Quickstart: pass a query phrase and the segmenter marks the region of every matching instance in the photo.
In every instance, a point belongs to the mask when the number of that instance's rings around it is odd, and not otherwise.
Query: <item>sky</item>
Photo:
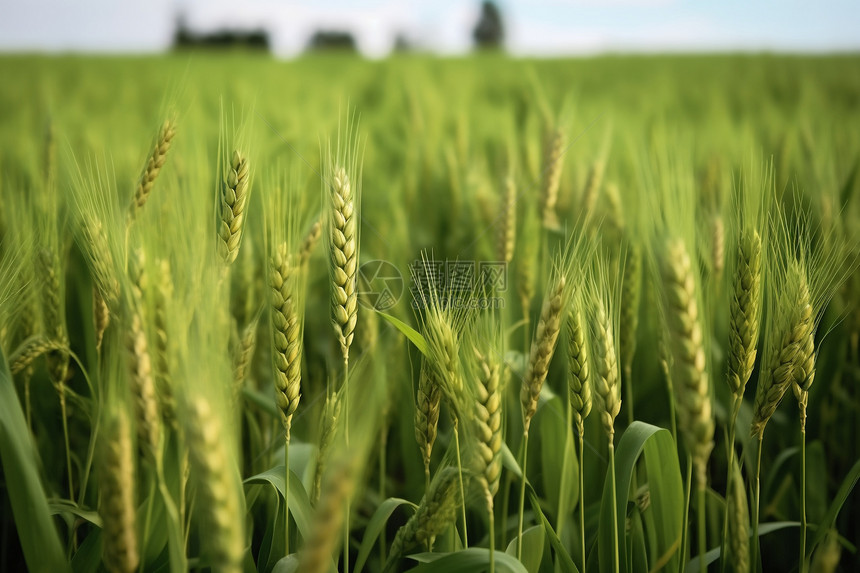
[[[398,33],[422,48],[442,54],[462,54],[471,49],[471,32],[479,12],[478,0],[378,0],[372,1],[318,0],[310,2],[275,0],[0,0],[0,51],[150,53],[169,48],[177,13],[184,13],[191,29],[202,32],[224,27],[245,28],[262,26],[269,31],[274,52],[287,58],[301,52],[315,29],[352,31],[364,55],[380,58],[389,52]],[[721,51],[758,51],[809,52],[860,51],[860,0],[708,1],[674,0],[498,0],[506,26],[506,48],[514,54],[549,56],[589,54],[608,52]]]

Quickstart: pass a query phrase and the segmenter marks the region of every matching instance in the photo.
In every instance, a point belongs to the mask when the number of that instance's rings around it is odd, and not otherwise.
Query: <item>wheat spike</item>
[[[357,468],[356,461],[352,455],[339,460],[327,473],[322,492],[314,514],[311,534],[301,553],[299,571],[306,573],[322,573],[329,570],[332,558],[342,537],[345,509],[355,489]]]
[[[687,450],[692,457],[698,486],[706,487],[707,462],[713,447],[714,422],[708,384],[703,334],[698,310],[695,275],[691,260],[683,240],[674,239],[667,241],[661,264],[661,272],[664,285],[665,316],[669,334],[669,346],[673,361],[673,380],[678,410],[679,427]]]
[[[476,474],[486,496],[487,509],[492,510],[494,497],[498,490],[502,467],[501,450],[502,440],[500,376],[500,364],[478,349],[474,348],[478,371],[474,419],[474,428],[477,441],[477,469]]]
[[[168,303],[173,297],[173,284],[171,268],[168,260],[163,258],[156,261],[156,267],[157,273],[153,299],[153,321],[155,340],[155,349],[154,353],[155,361],[156,383],[161,411],[164,419],[172,428],[177,429],[178,425],[176,414],[176,401],[171,374],[171,367],[169,355],[168,322]]]
[[[430,489],[425,495],[416,511],[403,527],[399,529],[391,547],[389,562],[385,569],[390,568],[404,552],[419,544],[431,542],[451,524],[455,521],[458,508],[460,504],[459,473],[455,467],[445,467],[435,476]]]
[[[96,342],[96,349],[100,350],[104,338],[104,334],[108,327],[110,322],[110,311],[99,291],[94,285],[92,290],[94,295],[92,297],[94,326]]]
[[[733,288],[730,306],[730,321],[728,371],[728,383],[733,394],[737,397],[742,397],[747,383],[754,367],[760,330],[760,317],[762,304],[761,285],[762,259],[762,247],[760,235],[754,230],[746,230],[741,235],[737,252],[737,264],[733,280]]]
[[[590,413],[592,408],[592,394],[586,332],[580,308],[577,303],[569,314],[567,323],[568,331],[568,375],[569,397],[574,421],[579,435],[584,435],[584,421]]]
[[[50,351],[64,351],[68,348],[60,343],[40,335],[35,335],[30,337],[20,344],[18,348],[9,357],[10,373],[14,375],[23,371],[33,364],[35,360],[44,354]]]
[[[503,261],[509,264],[513,259],[515,246],[516,228],[516,211],[517,191],[515,182],[513,176],[508,175],[505,180],[505,190],[500,202],[499,207],[500,214],[498,218],[499,222],[497,244],[497,256],[499,261]]]
[[[234,398],[237,402],[240,398],[242,388],[248,376],[252,360],[256,349],[258,320],[254,318],[244,329],[234,352]]]
[[[330,246],[332,290],[332,322],[345,360],[347,360],[357,321],[357,300],[356,277],[358,251],[357,224],[352,185],[344,168],[337,168],[334,174],[331,187],[330,234]]]
[[[521,389],[520,396],[525,431],[528,432],[531,420],[536,412],[538,400],[555,349],[565,302],[565,277],[560,275],[545,299],[535,335],[531,345],[530,353],[526,372]]]
[[[220,214],[221,218],[218,233],[219,240],[218,247],[219,254],[228,265],[234,262],[238,255],[250,193],[250,172],[249,161],[236,149],[232,155],[227,173],[222,183],[221,204]]]
[[[624,261],[624,270],[621,285],[619,348],[621,361],[626,384],[630,382],[636,349],[642,288],[642,256],[639,248],[635,243],[631,243]]]
[[[314,248],[322,235],[322,225],[320,221],[316,221],[311,227],[303,239],[299,249],[298,258],[298,263],[300,267],[305,267],[310,259]]]
[[[145,204],[152,190],[153,185],[165,162],[172,140],[176,133],[175,124],[167,119],[160,128],[153,148],[137,184],[129,212],[129,221],[133,221],[139,211]]]
[[[296,285],[297,281],[296,270],[293,266],[292,258],[288,253],[286,242],[276,248],[270,262],[271,317],[275,368],[276,400],[288,438],[291,429],[292,417],[298,407],[301,389],[301,326],[298,314]]]
[[[769,359],[757,388],[754,404],[751,431],[753,437],[762,438],[766,424],[775,412],[785,393],[795,379],[795,372],[812,375],[814,365],[814,347],[809,349],[811,338],[814,334],[814,319],[809,288],[805,274],[797,262],[793,261],[789,266],[784,294],[781,298],[780,310],[786,314],[776,325],[776,331],[771,339],[774,345],[768,352]]]
[[[130,370],[130,388],[135,401],[136,422],[140,442],[148,447],[150,453],[157,453],[159,448],[161,428],[160,424],[157,393],[151,365],[151,359],[141,317],[138,312],[132,312],[130,328],[126,336]]]
[[[201,511],[204,523],[202,540],[213,571],[221,573],[241,573],[244,553],[243,519],[238,478],[226,444],[227,437],[221,420],[213,411],[208,401],[200,395],[189,406],[186,431],[191,464],[198,498],[197,508]]]
[[[62,393],[68,373],[69,355],[64,349],[68,346],[68,338],[66,333],[65,308],[60,274],[61,270],[59,255],[55,250],[46,248],[38,251],[37,264],[39,279],[42,283],[42,311],[44,332],[58,345],[56,349],[48,350],[46,355],[50,376],[57,388]]]
[[[614,330],[610,312],[602,297],[598,297],[592,308],[592,338],[595,379],[595,391],[601,402],[600,418],[611,445],[614,435],[614,422],[620,410],[621,404],[620,381]]]
[[[744,481],[741,472],[738,461],[735,459],[730,487],[728,515],[728,529],[729,554],[735,573],[748,573],[750,569],[749,540],[749,509]]]
[[[116,414],[109,419],[101,436],[102,443],[99,467],[99,504],[98,511],[103,523],[103,560],[109,571],[116,573],[131,573],[137,570],[140,558],[138,551],[136,516],[134,456],[130,432],[130,424],[127,416],[123,410],[118,410]]]
[[[320,421],[320,436],[313,485],[311,495],[311,501],[315,506],[319,500],[321,490],[322,480],[326,465],[326,459],[329,453],[337,428],[337,423],[340,415],[341,403],[336,392],[327,395],[322,417]]]
[[[811,566],[812,573],[835,573],[838,569],[839,563],[841,559],[841,547],[837,529],[831,529],[826,534],[824,538],[817,548],[814,555]]]
[[[602,160],[597,160],[591,165],[585,187],[582,194],[582,209],[588,219],[593,216],[598,199],[603,177],[604,169],[604,164]]]
[[[422,455],[425,471],[428,476],[433,446],[436,440],[438,423],[440,413],[441,393],[441,387],[436,377],[435,371],[426,359],[422,360],[417,393],[417,399],[414,424],[415,430],[415,437]]]
[[[544,154],[544,165],[542,174],[541,201],[540,205],[542,221],[545,227],[553,229],[558,227],[558,220],[556,212],[556,205],[558,198],[558,192],[563,164],[563,155],[565,148],[566,139],[564,131],[560,128],[556,128],[549,133],[546,139]]]
[[[100,221],[95,216],[86,216],[82,224],[82,233],[87,245],[86,251],[88,255],[94,282],[102,298],[112,313],[116,314],[120,292],[119,283],[114,273],[114,262],[104,228]]]
[[[711,223],[711,265],[715,281],[719,281],[722,275],[725,264],[725,229],[723,219],[719,214],[715,214],[712,218]]]

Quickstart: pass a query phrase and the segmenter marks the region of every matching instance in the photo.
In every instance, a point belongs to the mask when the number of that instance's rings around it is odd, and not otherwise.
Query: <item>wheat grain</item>
[[[145,204],[148,199],[155,181],[166,160],[167,155],[176,132],[175,124],[169,119],[164,122],[159,130],[154,146],[136,186],[128,217],[129,221],[133,221],[139,211]]]
[[[168,305],[173,295],[173,284],[171,268],[168,260],[163,258],[156,261],[157,279],[154,291],[153,304],[153,322],[155,338],[155,361],[156,385],[158,390],[159,404],[165,422],[173,428],[178,430],[178,423],[176,417],[176,402],[171,375],[171,367],[169,355],[168,322]]]
[[[115,573],[130,573],[137,570],[140,561],[137,538],[134,459],[128,418],[123,410],[118,410],[107,422],[101,437],[102,444],[99,467],[99,504],[98,511],[103,523],[102,552],[104,562],[108,570]]]
[[[60,260],[57,250],[44,248],[38,251],[37,263],[38,275],[42,285],[42,302],[43,330],[57,345],[56,349],[48,350],[46,354],[49,372],[52,380],[62,394],[68,372],[69,357],[67,352],[63,349],[68,346],[68,338],[66,333],[65,306],[60,274],[61,270]]]
[[[249,161],[239,151],[235,149],[230,160],[230,164],[222,184],[220,216],[218,252],[228,266],[237,258],[242,236],[247,207],[250,195],[250,170]]]
[[[544,302],[536,332],[531,345],[528,363],[520,394],[525,432],[527,433],[533,416],[536,412],[538,400],[555,349],[565,304],[565,276],[559,275]]]

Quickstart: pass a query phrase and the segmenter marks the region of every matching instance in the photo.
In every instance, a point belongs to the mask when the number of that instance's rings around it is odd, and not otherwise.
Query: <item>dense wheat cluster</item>
[[[237,53],[221,57],[1,59],[0,109],[9,110],[0,130],[0,571],[498,571],[512,572],[857,571],[860,505],[852,488],[860,475],[860,319],[860,198],[860,78],[854,57],[656,57],[522,62],[491,54],[457,61],[412,56],[372,62],[341,56],[280,62]]]

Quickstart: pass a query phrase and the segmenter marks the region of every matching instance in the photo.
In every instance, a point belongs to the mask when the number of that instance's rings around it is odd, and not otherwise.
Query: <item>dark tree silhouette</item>
[[[356,52],[356,43],[351,33],[343,31],[334,31],[318,30],[312,36],[308,44],[308,51],[325,51],[334,50],[348,52]]]
[[[190,48],[207,48],[211,49],[240,48],[270,52],[270,45],[268,33],[263,29],[242,30],[226,29],[217,30],[210,33],[197,33],[189,28],[184,15],[180,14],[176,20],[176,29],[174,33],[173,49],[178,50]]]
[[[476,48],[481,49],[501,49],[504,39],[504,28],[500,11],[494,2],[488,0],[482,2],[481,13],[473,32],[473,36]]]

